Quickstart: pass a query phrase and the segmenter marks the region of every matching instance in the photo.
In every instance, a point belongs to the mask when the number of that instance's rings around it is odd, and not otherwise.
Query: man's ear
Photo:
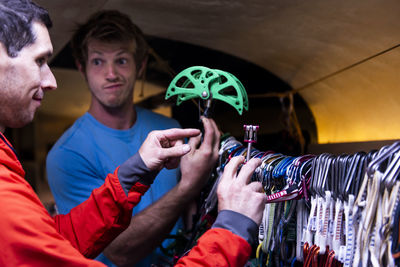
[[[75,60],[76,67],[77,67],[79,72],[84,76],[86,77],[84,68],[83,67],[81,63],[77,60]]]
[[[145,75],[145,71],[147,67],[148,57],[147,55],[143,60],[141,64],[137,73],[137,78],[143,78],[143,75]]]

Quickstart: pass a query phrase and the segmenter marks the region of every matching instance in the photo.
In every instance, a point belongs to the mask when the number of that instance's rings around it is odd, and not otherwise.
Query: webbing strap
[[[367,193],[368,176],[366,173],[365,175],[361,185],[358,195],[355,201],[353,209],[355,218],[357,218],[356,222],[357,226],[356,238],[354,255],[353,264],[355,266],[359,266],[361,260],[362,250],[362,240],[364,235],[363,230],[363,225],[365,220],[366,214],[366,201],[365,201]]]
[[[393,217],[392,215],[397,202],[400,187],[400,183],[398,180],[391,189],[390,193],[389,192],[390,189],[386,188],[384,194],[382,201],[382,213],[383,213],[381,230],[379,232],[382,238],[381,241],[381,246],[379,256],[379,262],[381,266],[385,265],[389,262],[393,260],[391,253],[391,236],[393,221]]]
[[[323,207],[322,216],[323,214],[322,223],[322,229],[320,237],[320,254],[324,254],[326,251],[327,240],[328,234],[328,227],[330,214],[331,196],[331,192],[329,191],[325,191],[325,197],[322,205]]]
[[[334,228],[334,238],[332,243],[333,243],[332,247],[334,251],[339,252],[342,244],[341,239],[343,235],[342,220],[343,222],[343,207],[342,202],[339,198],[336,202],[335,207],[335,211]],[[339,253],[336,253],[335,256],[336,259],[339,259]]]
[[[354,243],[355,237],[353,223],[354,223],[353,218],[352,210],[354,202],[354,195],[350,194],[348,197],[348,201],[346,203],[345,201],[344,209],[346,228],[346,253],[344,265],[345,267],[349,267],[352,266],[352,261],[354,253]]]
[[[328,222],[327,237],[327,241],[326,245],[330,248],[334,247],[333,246],[334,234],[334,225],[335,207],[335,201],[332,197],[329,207],[329,217]]]
[[[269,204],[266,204],[270,206],[269,208],[268,225],[267,230],[264,232],[268,233],[266,235],[265,241],[264,239],[263,244],[262,249],[264,253],[268,253],[270,246],[272,236],[274,220],[275,213],[275,209],[277,204],[273,203]]]
[[[369,247],[374,245],[374,240],[372,232],[375,219],[376,215],[377,205],[379,201],[379,193],[382,174],[380,172],[376,171],[371,179],[368,180],[367,190],[366,205],[366,214],[363,225],[362,229],[364,238],[363,236],[360,246],[361,250],[362,266],[367,266],[369,259]]]
[[[313,196],[311,196],[311,207],[310,212],[308,217],[309,217],[307,225],[307,228],[304,235],[304,239],[303,241],[304,243],[313,244],[313,236],[312,232],[314,232],[316,228],[316,213],[317,199]]]
[[[323,201],[324,201],[322,197],[318,196],[317,199],[317,210],[316,227],[316,231],[314,239],[314,244],[320,247],[320,242],[323,226],[323,216],[324,218],[323,209]]]

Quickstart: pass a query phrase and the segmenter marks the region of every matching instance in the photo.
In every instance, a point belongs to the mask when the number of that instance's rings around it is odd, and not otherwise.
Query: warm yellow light
[[[395,50],[390,53],[381,56],[375,59],[364,63],[354,68],[334,76],[302,91],[301,94],[309,106],[313,114],[316,121],[319,143],[327,143],[350,142],[384,140],[400,139],[400,51]]]

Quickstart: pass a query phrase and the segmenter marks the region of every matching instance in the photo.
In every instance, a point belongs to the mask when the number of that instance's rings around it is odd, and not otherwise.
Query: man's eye
[[[102,60],[100,59],[93,59],[92,62],[93,65],[97,65],[96,66],[101,64],[102,62]]]
[[[38,66],[42,66],[43,65],[47,63],[45,62],[47,62],[45,58],[40,58],[36,60],[36,64],[37,62]]]
[[[117,60],[117,63],[122,65],[127,63],[128,62],[127,59],[123,58],[121,58]]]

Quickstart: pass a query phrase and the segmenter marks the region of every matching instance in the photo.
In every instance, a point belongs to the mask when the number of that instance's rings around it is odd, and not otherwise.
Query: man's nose
[[[54,75],[50,69],[48,65],[45,65],[44,67],[43,65],[41,86],[44,91],[53,90],[54,90],[58,87],[57,86],[56,80]]]
[[[106,79],[112,81],[116,80],[118,78],[117,71],[114,65],[115,64],[108,64],[106,68]]]

